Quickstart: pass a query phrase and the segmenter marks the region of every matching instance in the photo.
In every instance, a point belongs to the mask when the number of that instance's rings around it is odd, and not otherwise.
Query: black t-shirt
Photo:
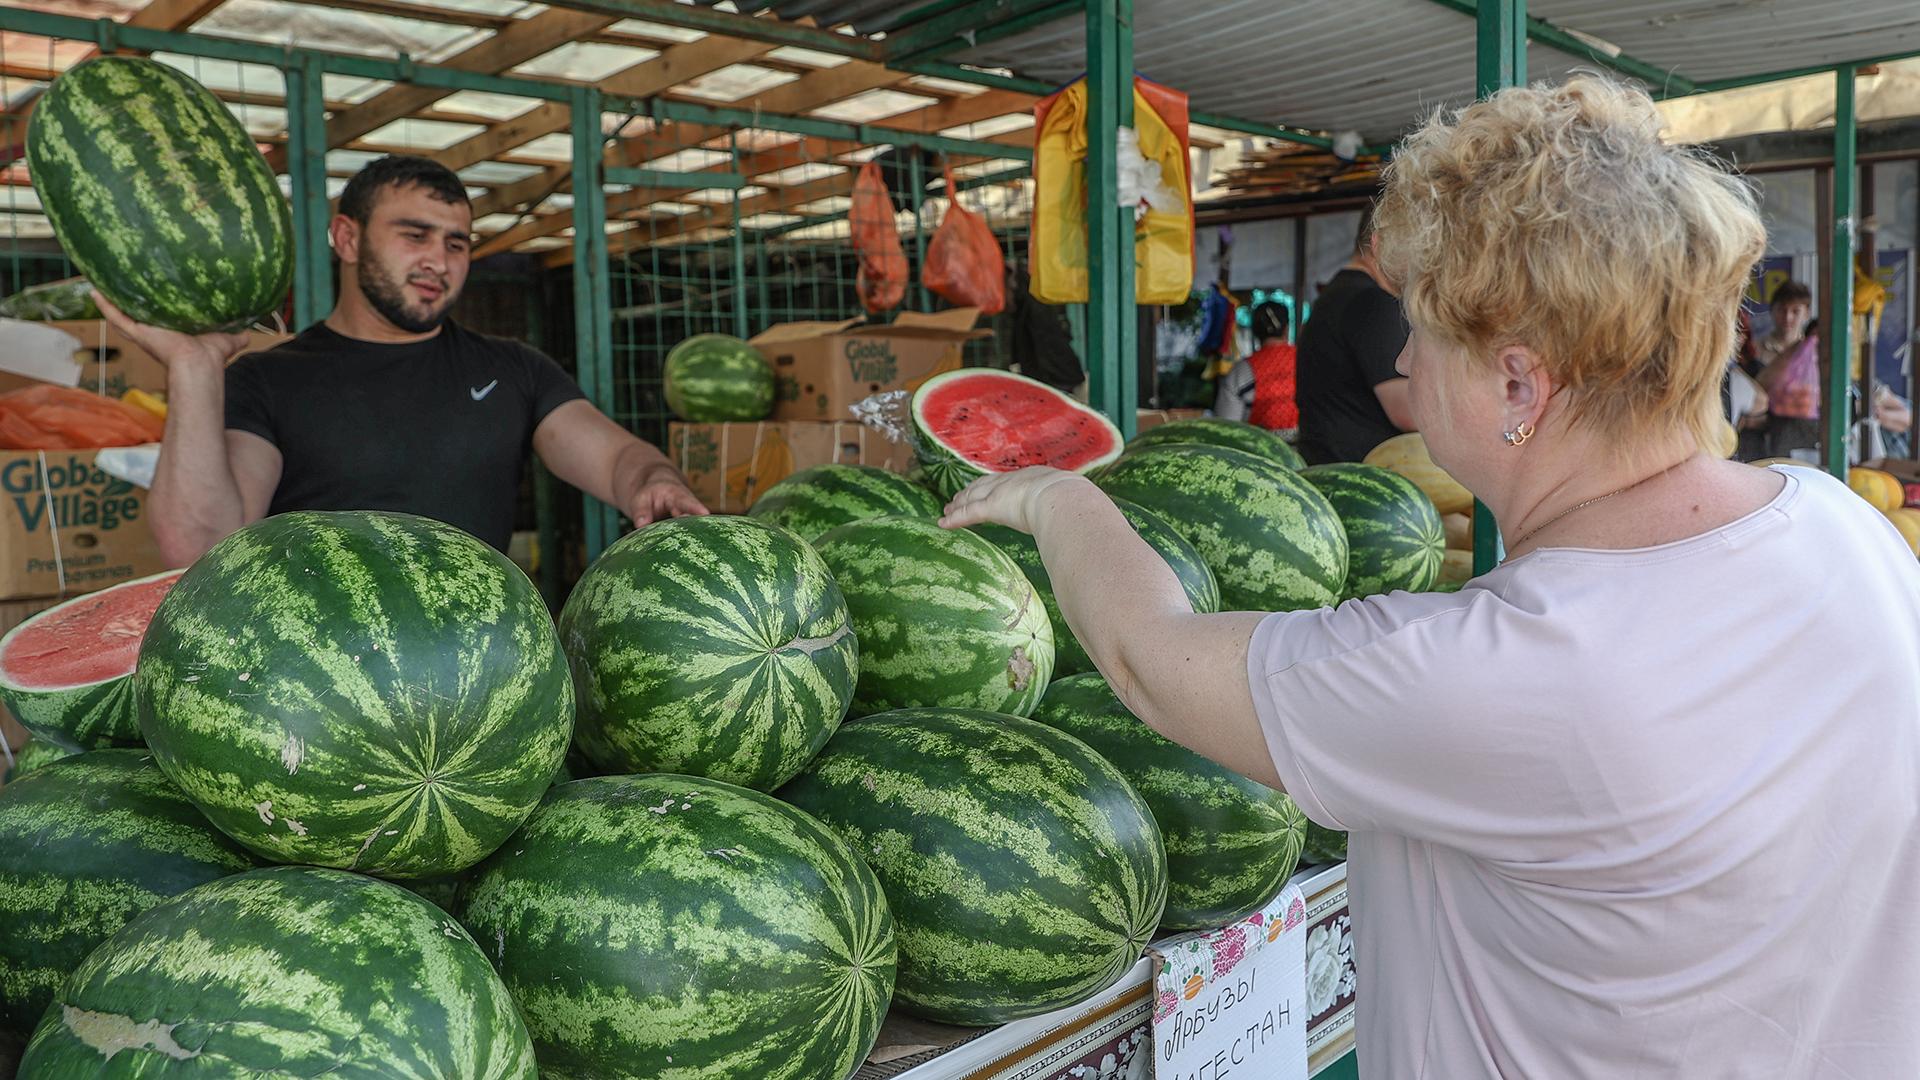
[[[1400,376],[1395,366],[1409,333],[1399,302],[1362,270],[1346,269],[1339,272],[1315,300],[1297,341],[1296,394],[1300,420],[1299,450],[1309,463],[1357,462],[1382,441],[1401,433],[1388,417],[1374,388]]]
[[[557,407],[585,395],[552,359],[523,343],[467,331],[449,320],[434,338],[410,344],[373,343],[346,337],[319,323],[277,348],[241,357],[226,371],[226,427],[263,437],[278,448],[285,462],[269,511],[367,509],[414,513],[455,525],[503,551],[510,541],[520,480],[536,426]]]

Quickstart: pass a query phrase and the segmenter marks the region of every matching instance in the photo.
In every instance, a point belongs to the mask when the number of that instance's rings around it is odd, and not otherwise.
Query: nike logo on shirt
[[[470,388],[470,395],[474,401],[478,402],[482,400],[490,394],[498,384],[498,378],[481,387]]]

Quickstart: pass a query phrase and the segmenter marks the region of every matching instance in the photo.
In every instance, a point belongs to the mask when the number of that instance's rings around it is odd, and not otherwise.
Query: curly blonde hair
[[[1647,436],[1686,430],[1702,447],[1712,447],[1720,420],[1719,388],[1736,333],[1736,310],[1753,265],[1764,252],[1765,230],[1748,184],[1693,150],[1661,141],[1661,118],[1646,94],[1601,77],[1582,75],[1561,84],[1507,89],[1448,116],[1437,114],[1407,140],[1390,165],[1374,222],[1381,268],[1400,294],[1411,324],[1490,363],[1501,346],[1524,345],[1540,356],[1571,420],[1632,444]]]

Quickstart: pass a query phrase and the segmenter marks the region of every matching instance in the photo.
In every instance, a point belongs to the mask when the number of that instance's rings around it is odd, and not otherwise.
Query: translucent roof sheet
[[[856,123],[871,122],[936,103],[940,99],[888,89],[874,89],[842,101],[811,110],[809,115],[827,119]]]
[[[486,234],[501,232],[518,224],[521,219],[519,215],[508,213],[496,213],[480,216],[473,223],[473,228],[475,232]]]
[[[848,57],[791,46],[784,46],[773,50],[767,54],[768,58],[818,68],[828,68],[841,66],[850,61]]]
[[[725,152],[696,148],[687,149],[642,163],[644,168],[666,171],[689,171],[705,169],[731,161],[731,155]]]
[[[563,163],[571,162],[572,156],[572,139],[569,133],[555,132],[531,141],[515,149],[513,153],[516,157]]]
[[[750,216],[742,219],[741,224],[743,228],[758,229],[770,228],[802,220],[801,216],[792,214],[769,212]]]
[[[805,216],[811,216],[821,214],[843,212],[851,207],[851,199],[846,196],[837,195],[804,204],[794,208],[799,213]]]
[[[488,184],[503,184],[512,183],[540,173],[541,169],[536,166],[502,162],[481,162],[462,170],[458,174],[462,179],[471,183]]]
[[[434,107],[448,111],[475,114],[496,121],[503,121],[523,114],[539,106],[540,102],[534,99],[476,91],[460,91],[440,100]]]
[[[735,102],[799,79],[797,74],[750,64],[734,64],[706,74],[674,88],[675,94],[720,102]]]
[[[657,57],[658,51],[639,47],[589,42],[572,42],[511,69],[513,73],[532,77],[597,82],[619,71]]]
[[[490,36],[493,31],[467,26],[287,2],[283,0],[227,0],[194,26],[196,32],[277,44],[287,44],[338,52],[390,56],[403,51],[422,61],[434,61],[460,51]]]
[[[770,173],[760,174],[754,178],[764,184],[780,187],[789,187],[811,182],[830,176],[848,173],[847,167],[817,162],[810,162]]]
[[[609,29],[618,32],[674,41],[687,42],[701,39],[706,36],[702,31],[664,25],[637,19],[626,19],[616,23]]]
[[[973,139],[985,139],[1034,126],[1034,116],[1030,113],[1019,113],[941,130],[941,134],[950,136]]]
[[[699,202],[717,204],[729,202],[733,195],[732,189],[724,188],[711,188],[688,192],[682,197],[688,200]],[[755,185],[747,185],[739,189],[739,197],[744,200],[768,193],[768,188]]]
[[[482,125],[418,119],[409,117],[394,121],[370,132],[365,137],[366,141],[377,145],[432,150],[443,149],[485,131]]]
[[[932,90],[963,96],[971,96],[985,92],[987,88],[977,84],[930,76],[916,76],[907,81],[912,85]]]

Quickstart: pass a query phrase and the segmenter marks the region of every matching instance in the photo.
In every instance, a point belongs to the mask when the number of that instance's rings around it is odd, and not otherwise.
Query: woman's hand
[[[1048,467],[1031,467],[1009,473],[990,474],[969,484],[947,506],[939,523],[950,530],[985,523],[1002,525],[1031,534],[1043,510],[1042,496],[1059,485],[1087,481],[1077,474]]]

